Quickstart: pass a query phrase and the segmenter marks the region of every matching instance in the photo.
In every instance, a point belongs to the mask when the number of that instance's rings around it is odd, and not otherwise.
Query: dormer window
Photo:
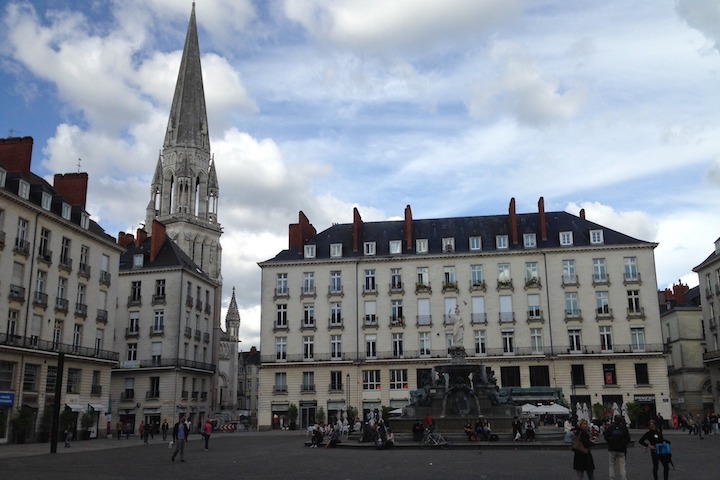
[[[364,255],[366,255],[371,256],[376,254],[376,243],[374,242],[365,242],[364,245]]]
[[[560,245],[563,246],[572,246],[573,244],[573,233],[570,231],[564,231],[566,232],[561,232],[559,233],[559,237]]]
[[[591,244],[596,245],[603,244],[604,242],[603,230],[590,230],[590,242]]]
[[[523,235],[524,248],[536,248],[537,246],[536,238],[536,234],[532,233],[527,233]]]
[[[479,251],[482,249],[482,245],[481,238],[480,236],[469,237],[469,249],[472,251]]]
[[[316,246],[314,245],[305,245],[304,248],[304,258],[307,259],[315,258],[316,254]]]
[[[68,204],[63,202],[62,207],[62,217],[67,220],[71,220],[71,206]]]
[[[46,192],[42,192],[41,203],[41,207],[44,209],[49,211],[51,208],[52,199],[51,195]]]
[[[399,240],[394,240],[389,242],[389,250],[390,254],[401,254],[402,252],[402,242]]]
[[[454,252],[455,248],[455,239],[453,238],[443,238],[442,241],[442,248],[443,252]]]
[[[89,216],[87,213],[83,212],[81,214],[80,220],[80,224],[82,228],[87,229],[89,228]]]
[[[342,256],[342,245],[341,243],[337,243],[335,244],[331,244],[330,247],[330,254],[331,258],[341,258]]]
[[[509,248],[508,243],[508,235],[497,235],[496,238],[496,248],[499,250],[503,249],[507,249]]]
[[[133,257],[133,268],[139,268],[143,267],[143,254],[135,254]]]
[[[428,253],[428,240],[426,239],[419,239],[417,240],[416,241],[416,252],[419,253]]]
[[[19,180],[18,192],[18,196],[19,196],[24,199],[29,199],[29,195],[30,187],[29,183],[23,180]]]

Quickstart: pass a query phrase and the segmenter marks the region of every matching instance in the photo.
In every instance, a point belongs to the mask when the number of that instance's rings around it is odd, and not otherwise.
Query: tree
[[[603,420],[605,416],[605,408],[602,404],[598,403],[596,403],[592,405],[593,415],[594,419],[601,420]]]
[[[326,417],[325,411],[323,407],[321,405],[317,410],[316,414],[317,420],[319,424],[325,423]]]
[[[636,402],[628,402],[626,404],[628,417],[630,418],[631,426],[635,427],[637,421],[643,412],[643,406]]]
[[[32,421],[33,411],[29,407],[23,406],[19,410],[16,416],[13,417],[10,421],[11,428],[14,435],[16,443],[20,444],[25,442],[27,435],[30,434],[30,430],[32,426]]]
[[[48,441],[52,426],[53,409],[49,406],[46,406],[40,419],[39,426],[38,424],[39,441],[43,443]]]
[[[291,430],[295,430],[296,428],[296,423],[298,414],[298,410],[297,406],[293,403],[291,403],[288,408],[288,418]]]

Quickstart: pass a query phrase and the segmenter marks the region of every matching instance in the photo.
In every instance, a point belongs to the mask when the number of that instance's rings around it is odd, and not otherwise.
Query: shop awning
[[[77,404],[67,403],[65,408],[69,408],[72,412],[85,412],[86,410],[86,405],[81,404]]]
[[[88,404],[94,411],[99,412],[104,412],[107,410],[105,405],[101,404]]]

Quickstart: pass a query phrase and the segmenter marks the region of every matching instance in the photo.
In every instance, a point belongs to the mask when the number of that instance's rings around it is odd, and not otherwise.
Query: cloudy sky
[[[302,209],[320,232],[335,222],[350,223],[355,205],[366,221],[398,217],[410,203],[415,218],[503,214],[515,196],[519,212],[536,212],[538,197],[545,197],[546,210],[586,211],[588,219],[658,245],[656,252],[658,285],[661,289],[681,279],[695,286],[697,278],[690,270],[711,253],[714,240],[720,236],[720,8],[719,0],[579,0],[198,0],[196,7],[211,139],[220,183],[219,219],[223,226],[224,308],[235,286],[242,317],[242,350],[259,344],[260,271],[256,264],[287,247],[287,229]],[[152,174],[163,139],[192,2],[188,0],[12,0],[5,2],[0,19],[0,136],[34,136],[34,171],[46,176],[83,169],[91,175],[87,209],[108,232],[133,231],[143,222]]]

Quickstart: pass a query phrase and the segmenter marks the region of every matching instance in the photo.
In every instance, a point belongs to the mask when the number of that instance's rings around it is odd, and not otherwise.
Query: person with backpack
[[[626,469],[626,460],[627,446],[631,440],[628,428],[626,427],[624,418],[620,415],[614,416],[614,423],[607,428],[604,433],[604,437],[607,443],[609,463],[609,480],[615,480],[616,466],[619,471],[620,480],[627,480]]]

